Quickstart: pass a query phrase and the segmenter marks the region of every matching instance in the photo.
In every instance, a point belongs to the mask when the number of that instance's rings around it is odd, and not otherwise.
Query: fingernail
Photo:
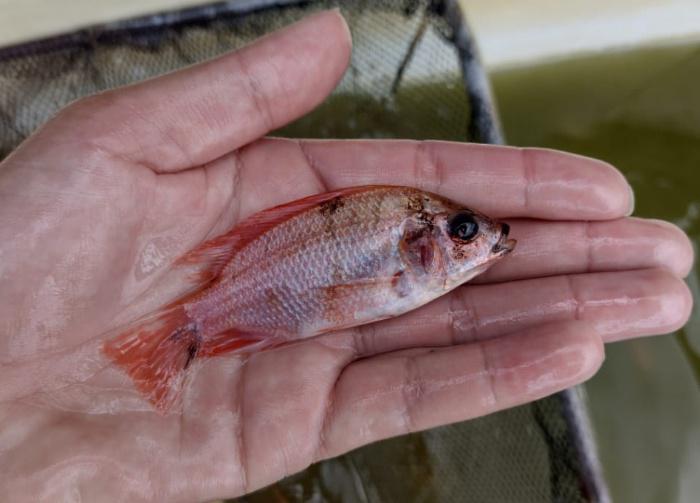
[[[629,196],[630,194],[629,201],[629,209],[627,213],[626,212],[626,216],[630,216],[634,213],[635,207],[635,196],[634,191],[631,185],[628,184]]]
[[[348,43],[351,48],[352,46],[352,36],[349,25],[342,12],[338,6],[330,10],[333,12],[341,19],[345,34]]]

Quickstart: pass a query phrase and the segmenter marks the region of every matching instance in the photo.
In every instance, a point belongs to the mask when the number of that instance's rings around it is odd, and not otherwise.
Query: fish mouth
[[[517,242],[515,239],[509,239],[508,237],[510,230],[510,226],[504,222],[501,226],[501,235],[498,241],[494,245],[492,249],[492,253],[501,256],[510,253],[514,248]]]

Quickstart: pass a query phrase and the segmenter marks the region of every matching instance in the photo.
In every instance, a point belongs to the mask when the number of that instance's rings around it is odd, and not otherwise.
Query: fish
[[[130,377],[137,390],[160,412],[166,413],[179,398],[186,374],[193,362],[228,353],[246,355],[294,341],[398,316],[428,303],[475,277],[513,250],[517,242],[509,237],[509,226],[438,195],[411,187],[384,185],[345,188],[311,196],[255,213],[226,233],[203,243],[177,260],[174,265],[196,267],[195,290],[130,325],[102,345],[103,353]]]

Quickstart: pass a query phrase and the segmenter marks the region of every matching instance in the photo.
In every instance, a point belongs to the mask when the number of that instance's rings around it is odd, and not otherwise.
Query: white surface
[[[489,68],[527,64],[535,60],[553,59],[574,53],[587,53],[614,48],[622,48],[641,45],[677,43],[700,39],[700,0],[459,0],[467,14],[478,40],[483,59]]]
[[[490,68],[518,65],[580,53],[623,47],[700,39],[700,0],[461,0],[478,39],[484,61]],[[206,3],[212,0],[0,0],[0,46],[60,33],[103,22]]]
[[[142,15],[164,10],[169,10],[211,2],[211,0],[0,0],[0,46],[66,32],[78,28],[109,21]]]

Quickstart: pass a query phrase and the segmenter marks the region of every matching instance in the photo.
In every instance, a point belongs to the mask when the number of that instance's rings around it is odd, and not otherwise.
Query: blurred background
[[[460,5],[467,16],[491,81],[508,144],[552,147],[601,158],[620,167],[636,191],[636,215],[670,220],[683,228],[697,245],[700,241],[700,5],[697,0],[586,0],[461,0]],[[700,318],[696,309],[686,329],[672,336],[609,345],[603,370],[586,385],[585,393],[604,474],[614,502],[700,502]],[[377,86],[376,80],[350,75],[334,98],[314,115],[283,130],[284,134],[332,136],[401,136],[464,139],[466,112],[456,115],[455,109],[466,106],[460,81],[450,73],[455,65],[436,58],[430,29],[405,78],[410,83],[380,115],[358,107],[357,102],[370,99],[357,91],[359,86]],[[193,0],[0,0],[0,47],[132,17],[207,3]],[[190,62],[184,55],[178,63],[162,63],[162,53],[150,52],[137,61],[153,70],[121,77],[102,71],[101,84],[65,93],[41,86],[44,98],[30,99],[27,92],[37,93],[34,66],[10,62],[0,67],[0,115],[5,113],[4,146],[0,157],[57,106],[74,95],[114,85]],[[360,454],[333,465],[325,465],[275,491],[252,496],[251,500],[355,501],[350,493],[368,501],[397,499],[401,491],[369,487],[361,465],[372,461]],[[398,57],[375,62],[388,65],[400,60],[410,38],[399,29],[386,30],[387,23],[411,23],[409,32],[421,21],[388,16],[373,25],[357,14],[357,58],[374,45],[396,44]],[[402,474],[383,472],[385,480],[410,473],[420,476],[430,438],[402,444]],[[412,494],[414,501],[444,500],[438,490]],[[687,280],[699,305],[700,287],[696,268]],[[517,492],[493,501],[538,501],[538,495],[519,498]],[[75,85],[75,79],[56,69],[65,80],[55,86]],[[440,484],[440,477],[424,476],[424,484]],[[351,71],[373,63],[357,59]],[[113,53],[103,67],[117,64]],[[339,113],[348,115],[344,121],[332,121]],[[431,59],[434,66],[420,65]],[[397,115],[411,120],[396,121]]]

